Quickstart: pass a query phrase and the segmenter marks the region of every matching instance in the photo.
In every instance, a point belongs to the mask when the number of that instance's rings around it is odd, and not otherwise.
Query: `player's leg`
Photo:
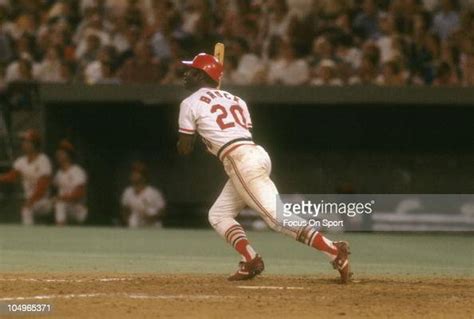
[[[128,220],[128,227],[131,228],[138,228],[142,226],[143,226],[142,219],[136,212],[132,212],[129,217]]]
[[[55,206],[54,204],[55,210],[55,221],[57,225],[65,225],[67,220],[67,212],[66,203],[62,201],[56,201]]]
[[[323,252],[329,257],[332,262],[339,262],[338,257],[341,253],[345,255],[346,246],[338,248],[346,243],[333,242],[325,237],[318,231],[311,227],[306,227],[294,228],[283,225],[277,218],[276,210],[277,188],[269,176],[271,171],[271,162],[267,153],[260,147],[248,147],[240,155],[238,151],[225,159],[224,166],[236,189],[248,205],[260,213],[262,217],[273,230],[283,233],[305,244]],[[343,265],[347,260],[342,260]]]
[[[34,223],[34,217],[33,210],[32,211],[31,207],[27,207],[23,206],[21,211],[22,223],[24,225],[33,225]]]
[[[234,187],[230,179],[225,185],[219,196],[209,211],[209,221],[211,225],[216,231],[222,237],[242,256],[242,261],[248,262],[256,257],[256,253],[249,243],[245,232],[241,225],[234,219],[246,205],[244,201]]]
[[[68,212],[69,214],[75,222],[81,224],[85,221],[87,217],[88,211],[86,206],[82,204],[69,204],[68,207]]]
[[[23,207],[21,211],[22,219],[22,223],[25,225],[30,225],[34,224],[34,216],[37,215],[46,215],[51,213],[52,205],[51,201],[49,199],[45,198],[34,203],[32,206],[28,207]]]

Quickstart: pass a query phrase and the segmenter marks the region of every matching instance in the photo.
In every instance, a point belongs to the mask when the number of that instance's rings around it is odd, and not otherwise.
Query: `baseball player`
[[[121,202],[124,213],[124,216],[129,227],[134,228],[145,226],[162,226],[159,218],[166,205],[164,198],[158,190],[148,184],[148,170],[144,163],[140,162],[135,162],[132,166],[132,171],[130,177],[131,186],[126,188],[122,196]]]
[[[52,168],[49,158],[44,154],[40,152],[41,142],[41,138],[38,131],[30,129],[20,135],[22,142],[22,150],[24,155],[15,160],[13,167],[10,171],[0,176],[0,182],[5,183],[14,183],[20,176],[22,180],[25,201],[21,210],[22,222],[25,226],[34,224],[34,216],[47,214],[51,212],[51,202],[49,198],[49,189],[51,181]]]
[[[238,270],[227,279],[232,281],[250,279],[264,271],[264,262],[249,243],[245,231],[235,218],[246,205],[256,210],[272,229],[287,235],[328,255],[334,268],[339,271],[342,283],[347,283],[351,276],[349,261],[349,246],[347,242],[329,240],[316,230],[310,227],[293,228],[282,225],[276,218],[276,201],[277,189],[270,178],[271,160],[265,149],[253,142],[251,133],[252,123],[247,104],[240,98],[228,92],[217,89],[224,67],[214,56],[200,53],[191,61],[183,61],[189,68],[184,77],[185,89],[195,92],[181,102],[179,116],[179,131],[178,152],[185,155],[192,152],[196,134],[199,134],[210,152],[216,156],[223,163],[224,169],[229,178],[221,193],[209,211],[209,221],[212,226],[242,257]]]
[[[56,151],[56,158],[59,168],[54,178],[54,184],[57,188],[58,192],[55,202],[55,220],[57,225],[65,225],[68,220],[78,223],[83,223],[87,217],[88,211],[87,207],[85,203],[86,197],[86,193],[87,175],[83,168],[78,165],[74,162],[75,154],[75,148],[68,140],[62,140],[59,145]]]

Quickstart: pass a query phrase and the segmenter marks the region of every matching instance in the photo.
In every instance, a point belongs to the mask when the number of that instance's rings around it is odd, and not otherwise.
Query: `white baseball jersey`
[[[166,204],[164,199],[161,193],[155,188],[151,186],[146,186],[140,193],[136,193],[135,189],[131,185],[125,189],[125,190],[122,196],[121,202],[123,206],[130,210],[132,215],[144,215],[153,216],[158,214],[160,210],[164,208]]]
[[[52,172],[51,162],[48,157],[44,154],[39,154],[34,160],[30,162],[26,156],[22,156],[15,161],[13,165],[14,169],[20,173],[22,177],[22,182],[25,195],[25,198],[30,198],[34,193],[39,179],[44,176],[51,176]],[[44,197],[48,197],[49,193],[46,193]]]
[[[195,134],[196,132],[201,136],[209,151],[213,154],[220,157],[222,149],[230,142],[236,140],[242,140],[242,143],[251,143],[252,134],[249,130],[252,126],[250,114],[246,103],[241,99],[225,91],[216,89],[206,88],[201,88],[183,101],[180,106],[179,123],[179,132],[186,134]]]
[[[58,170],[55,176],[54,181],[55,186],[57,186],[59,195],[61,196],[66,195],[71,193],[78,187],[87,183],[87,177],[86,173],[80,166],[76,165],[72,165],[65,171],[61,169]]]

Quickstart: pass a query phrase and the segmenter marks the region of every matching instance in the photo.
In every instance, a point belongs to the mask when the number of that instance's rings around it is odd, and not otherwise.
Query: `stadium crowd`
[[[341,85],[451,85],[474,86],[474,0],[77,0],[0,0],[0,80],[3,86],[15,81],[110,83],[141,83],[174,84],[180,81],[183,69],[179,61],[202,51],[211,52],[215,42],[222,41],[227,45],[224,84]]]

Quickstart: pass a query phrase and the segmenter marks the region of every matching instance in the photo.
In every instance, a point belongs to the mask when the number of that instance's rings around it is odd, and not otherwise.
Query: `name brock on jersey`
[[[179,126],[179,132],[186,134],[193,134],[197,131],[210,152],[216,155],[220,148],[230,141],[241,138],[246,138],[251,139],[252,136],[249,130],[252,126],[250,115],[245,101],[225,91],[205,88],[202,88],[183,101],[180,107]]]

